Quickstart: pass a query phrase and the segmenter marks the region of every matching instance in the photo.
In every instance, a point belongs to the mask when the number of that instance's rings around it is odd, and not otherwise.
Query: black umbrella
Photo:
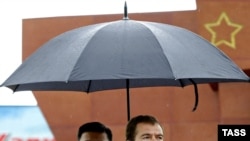
[[[198,95],[197,84],[203,83],[222,82],[248,82],[249,78],[234,62],[221,51],[206,40],[198,35],[190,31],[180,27],[159,23],[144,21],[137,21],[127,18],[127,10],[125,5],[125,10],[124,19],[120,20],[81,27],[64,33],[52,39],[43,45],[34,53],[23,62],[20,66],[1,86],[5,86],[15,91],[21,91],[28,90],[39,91],[54,90],[91,92],[112,89],[127,88],[128,103],[128,119],[130,119],[129,102],[129,88],[141,87],[164,86],[176,86],[183,87],[189,85],[194,85],[196,97],[196,102],[193,110],[195,110],[198,103]]]

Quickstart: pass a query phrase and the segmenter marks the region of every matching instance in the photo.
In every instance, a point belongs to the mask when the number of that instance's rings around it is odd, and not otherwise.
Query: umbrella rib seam
[[[83,51],[84,53],[84,51],[90,42],[96,35],[96,33],[100,31],[100,29],[101,29],[108,25],[108,23],[106,23],[106,24],[100,27],[96,26],[98,27],[96,31],[95,31],[89,39],[88,43],[86,44],[84,48],[81,52],[81,53],[79,53],[79,56],[82,54]],[[74,65],[75,66],[71,68],[73,69],[69,72],[72,72],[74,70],[77,63],[78,62],[79,62],[80,57],[78,57],[78,58],[75,63]],[[72,73],[69,73],[69,77],[68,75],[67,80],[71,80],[68,78],[70,78]],[[88,88],[89,92],[91,88]]]
[[[141,22],[137,22],[143,25],[145,26],[143,27],[145,27],[151,32],[153,36],[156,40],[159,45],[161,46],[161,44],[157,38],[156,37],[154,33],[153,35],[153,31],[149,28],[151,27],[149,27],[145,24]],[[176,78],[176,76],[172,68],[172,66],[171,66],[169,61],[168,60],[167,56],[165,55],[163,56],[167,59],[166,60],[168,63],[170,67],[172,73],[174,77],[175,80]],[[163,50],[164,49],[160,48],[162,51],[163,53]]]

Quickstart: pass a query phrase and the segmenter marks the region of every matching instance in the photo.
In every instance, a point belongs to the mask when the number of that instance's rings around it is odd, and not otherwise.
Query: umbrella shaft
[[[126,83],[127,97],[127,118],[129,122],[130,119],[130,98],[129,85],[129,79],[126,79]]]

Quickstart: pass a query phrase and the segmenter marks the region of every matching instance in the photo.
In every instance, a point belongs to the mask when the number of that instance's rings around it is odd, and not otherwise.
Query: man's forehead
[[[108,141],[108,138],[106,133],[94,132],[84,132],[81,137],[82,140],[79,141]]]
[[[161,126],[159,126],[161,125],[157,123],[151,124],[153,123],[138,123],[136,127],[136,133],[154,133],[152,132],[159,134],[163,134],[163,130]]]

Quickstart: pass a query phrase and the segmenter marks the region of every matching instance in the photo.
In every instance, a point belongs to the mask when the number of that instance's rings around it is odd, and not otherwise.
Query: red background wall
[[[213,85],[205,84],[199,85],[199,90],[200,102],[196,111],[192,112],[194,101],[194,93],[193,86],[188,86],[183,88],[169,87],[141,88],[131,89],[131,117],[140,114],[150,114],[155,116],[163,123],[166,135],[164,141],[201,141],[213,141],[217,140],[217,124],[250,124],[250,83],[222,83]],[[114,135],[114,140],[125,140],[125,127],[127,122],[126,95],[126,89],[119,90],[111,90],[87,94],[83,92],[34,92],[36,98],[41,109],[47,120],[56,140],[61,141],[76,140],[76,136],[78,128],[82,123],[90,121],[100,121],[111,127]],[[250,64],[249,31],[250,24],[249,17],[250,1],[240,0],[197,0],[197,11],[173,12],[149,13],[129,13],[129,18],[135,20],[142,20],[165,23],[183,27],[188,29],[202,36],[210,41],[212,34],[203,26],[208,23],[215,23],[218,19],[222,12],[226,12],[228,17],[231,22],[244,26],[235,36],[236,44],[236,48],[234,49],[224,44],[217,46],[225,53],[241,68],[249,74]],[[40,18],[32,19],[23,19],[23,60],[32,53],[45,42],[63,32],[79,27],[91,24],[116,20],[121,20],[123,15],[118,14],[114,15],[75,16],[65,17]],[[222,31],[227,31],[228,26],[224,25],[218,27],[216,31],[218,35],[222,39],[230,41],[229,36]]]

